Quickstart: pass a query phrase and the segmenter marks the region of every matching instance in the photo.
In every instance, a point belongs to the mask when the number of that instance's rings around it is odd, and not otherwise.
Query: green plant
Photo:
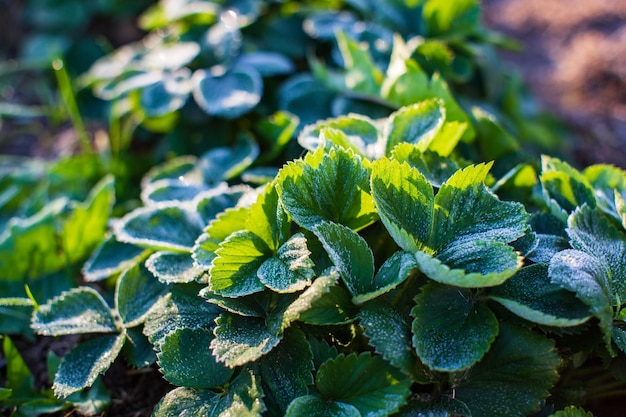
[[[156,363],[167,380],[180,387],[168,393],[154,411],[156,416],[177,414],[186,408],[195,412],[235,412],[250,415],[418,415],[429,412],[440,415],[527,416],[540,409],[547,415],[572,403],[584,405],[585,398],[567,399],[559,377],[595,368],[594,358],[601,357],[609,364],[623,355],[621,299],[626,238],[622,205],[626,173],[610,166],[593,166],[581,173],[558,159],[545,157],[539,170],[526,165],[499,179],[490,175],[491,164],[468,164],[450,152],[449,157],[435,152],[446,126],[443,102],[426,101],[398,110],[388,118],[376,121],[357,115],[331,119],[303,129],[299,140],[310,145],[310,153],[283,166],[275,177],[259,188],[223,185],[198,193],[206,160],[180,159],[152,172],[144,182],[144,196],[153,195],[154,185],[175,186],[176,193],[161,190],[164,200],[145,199],[145,207],[132,211],[114,224],[115,239],[107,242],[88,264],[85,275],[100,279],[120,273],[112,307],[91,288],[74,289],[40,307],[33,316],[33,329],[42,334],[108,333],[81,344],[62,361],[53,389],[61,398],[90,385],[124,348],[134,365]],[[499,199],[494,192],[531,182],[529,198],[516,203]],[[217,178],[243,178],[254,158],[242,158],[235,174],[228,165],[211,174]],[[167,179],[182,177],[189,194]],[[580,343],[600,328],[602,334],[586,344]]]

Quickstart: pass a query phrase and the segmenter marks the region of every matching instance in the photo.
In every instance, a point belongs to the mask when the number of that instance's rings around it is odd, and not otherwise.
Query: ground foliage
[[[211,146],[194,156],[175,156],[144,174],[138,202],[120,201],[115,182],[129,182],[116,159],[91,152],[43,167],[8,160],[2,164],[0,259],[1,271],[0,325],[7,372],[0,399],[17,417],[71,409],[94,415],[108,408],[108,395],[100,377],[121,355],[131,368],[156,367],[173,387],[154,408],[153,415],[330,416],[586,416],[583,406],[597,394],[620,394],[623,384],[614,380],[586,392],[576,379],[591,373],[604,382],[610,369],[620,381],[619,364],[626,351],[626,328],[621,300],[626,299],[626,172],[601,164],[578,170],[560,158],[536,154],[558,145],[558,139],[540,115],[529,112],[518,85],[489,60],[494,46],[508,42],[480,25],[480,5],[474,1],[220,2],[163,0],[144,13],[141,22],[148,35],[141,43],[123,46],[95,62],[79,81],[108,103],[110,153],[132,152],[132,135],[151,131],[168,145],[205,133]],[[53,388],[39,392],[10,335],[31,331],[44,336],[83,335],[80,343],[60,360],[52,354],[48,361]],[[78,269],[84,285],[74,284]]]

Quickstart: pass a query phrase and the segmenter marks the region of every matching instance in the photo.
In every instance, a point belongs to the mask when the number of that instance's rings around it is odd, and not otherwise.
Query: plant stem
[[[66,106],[70,120],[76,132],[83,153],[88,154],[92,152],[90,141],[82,118],[80,114],[73,89],[63,62],[59,57],[52,62],[52,66],[54,71],[61,95]]]

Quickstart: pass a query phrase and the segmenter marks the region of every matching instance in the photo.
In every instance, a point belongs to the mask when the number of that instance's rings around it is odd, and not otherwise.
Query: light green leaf
[[[69,334],[96,333],[108,333],[117,331],[115,320],[108,305],[99,293],[89,287],[79,287],[64,293],[41,306],[34,313],[31,326],[33,330],[42,335],[55,336]]]
[[[309,395],[296,398],[289,406],[284,417],[298,417],[302,416],[313,417],[362,417],[362,415],[357,408],[349,404],[327,400],[314,395]]]
[[[2,350],[6,368],[6,388],[8,391],[8,397],[12,396],[17,398],[30,396],[34,394],[34,379],[32,374],[14,343],[7,335],[2,342]]]
[[[587,321],[590,317],[589,309],[576,298],[574,293],[563,290],[560,286],[550,282],[548,275],[548,269],[546,265],[535,264],[521,269],[509,280],[491,291],[489,297],[501,304],[510,311],[529,321],[545,325],[562,327],[577,326]]]
[[[217,406],[213,415],[221,417],[237,416],[238,417],[261,417],[262,413],[266,410],[263,400],[263,394],[259,379],[251,370],[244,369],[230,384],[226,393],[221,399]]]
[[[560,364],[560,359],[551,340],[527,330],[502,323],[499,334],[483,360],[470,369],[466,378],[456,384],[455,398],[468,406],[473,416],[490,417],[516,417],[522,415],[528,415],[539,409],[541,402],[549,395],[549,391],[558,379],[557,369]]]
[[[338,46],[344,61],[346,72],[344,76],[345,86],[348,90],[361,93],[377,95],[384,78],[383,74],[374,62],[367,48],[360,45],[357,41],[350,38],[343,32],[336,32],[336,37]]]
[[[319,121],[314,124],[306,126],[298,136],[298,143],[306,149],[313,152],[321,147],[325,147],[327,140],[335,145],[346,149],[350,149],[357,154],[368,159],[376,159],[381,157],[384,151],[380,138],[380,133],[375,121],[371,120],[369,117],[357,114],[348,114],[350,115]]]
[[[450,155],[456,147],[467,131],[469,131],[469,122],[451,121],[453,122],[445,122],[439,131],[435,135],[428,146],[428,150],[444,157],[446,157]]]
[[[86,281],[91,282],[103,280],[121,272],[128,267],[137,263],[148,255],[150,251],[134,245],[117,241],[114,236],[109,236],[92,255],[83,267],[82,271]]]
[[[239,175],[255,161],[259,154],[260,150],[258,144],[253,139],[246,135],[241,135],[233,147],[225,146],[211,149],[202,155],[198,160],[198,165],[202,173],[205,184],[218,184],[223,181],[231,179]]]
[[[480,22],[480,3],[476,0],[461,0],[450,2],[443,0],[429,0],[424,3],[423,16],[426,22],[428,37],[464,36],[477,30]]]
[[[201,108],[209,115],[223,117],[229,119],[234,119],[248,112],[260,102],[263,90],[263,81],[257,70],[238,67],[220,75],[213,75],[209,70],[196,70],[191,78],[193,97]]]
[[[594,417],[592,413],[588,412],[581,408],[570,406],[551,415],[550,417]]]
[[[160,251],[153,254],[146,260],[145,265],[148,270],[157,278],[164,283],[184,283],[191,282],[199,278],[202,274],[202,270],[195,267],[193,257],[188,253],[180,253],[164,251]]]
[[[327,152],[321,147],[316,152],[307,154],[305,158],[291,162],[282,168],[278,175],[277,188],[282,202],[286,210],[296,223],[309,230],[322,221],[331,221],[342,224],[357,231],[377,220],[373,201],[369,193],[369,172],[361,158],[348,151],[338,148],[332,148]]]
[[[431,283],[423,287],[420,293],[415,299],[416,304],[410,312],[414,319],[412,325],[413,341],[416,351],[423,363],[433,370],[449,372],[464,370],[470,367],[482,358],[489,349],[498,332],[498,321],[494,314],[484,303],[480,303],[469,290]]]
[[[173,390],[167,393],[156,406],[152,414],[155,417],[199,417],[212,415],[214,409],[220,398],[220,395],[208,390],[198,390],[191,388],[181,387]]]
[[[278,414],[284,415],[290,403],[295,399],[309,394],[308,386],[313,384],[313,359],[310,347],[303,332],[293,328],[286,332],[279,345],[266,355],[261,358],[259,366],[263,390],[265,394],[264,402],[269,409],[275,408]]]
[[[607,164],[597,164],[588,167],[583,171],[583,175],[589,180],[594,189],[598,207],[608,214],[622,222],[626,225],[626,218],[624,206],[624,199],[626,196],[626,170]]]
[[[233,368],[257,360],[261,357],[269,352],[280,342],[281,338],[269,331],[263,319],[252,317],[244,317],[238,316],[228,313],[222,313],[216,321],[217,325],[214,332],[216,337],[211,342],[210,347],[218,361],[223,362],[229,367]]]
[[[374,301],[362,306],[358,314],[360,319],[360,323],[364,330],[364,334],[369,338],[369,343],[375,350],[379,354],[397,368],[408,375],[416,379],[418,368],[418,361],[411,343],[411,327],[409,322],[396,310],[391,306],[382,302]]]
[[[372,281],[374,277],[374,259],[373,254],[367,243],[364,239],[351,229],[340,224],[328,222],[321,222],[314,227],[314,232],[321,242],[324,248],[340,273],[342,278],[352,295],[356,296],[370,291],[369,285]]]
[[[401,143],[408,143],[415,144],[420,151],[425,151],[442,127],[445,119],[445,109],[442,101],[435,99],[425,101],[421,101],[411,105],[403,107],[391,115],[387,120],[384,129],[386,140],[386,154],[389,154],[395,146]]]
[[[64,356],[54,380],[53,389],[57,397],[65,398],[72,393],[83,389],[92,385],[98,376],[109,368],[120,352],[125,340],[125,334],[118,335],[103,336],[89,340],[81,344]]]
[[[209,272],[209,288],[214,292],[220,295],[230,297],[238,297],[262,291],[265,287],[258,277],[257,272],[260,267],[271,254],[264,241],[252,232],[244,230],[234,233],[221,243],[219,248],[215,252],[216,257],[212,262]]]
[[[406,399],[410,393],[411,381],[405,376],[378,356],[373,356],[369,353],[363,353],[359,355],[353,354],[348,356],[340,355],[336,358],[329,360],[320,366],[316,375],[315,384],[322,398],[326,400],[349,404],[357,408],[363,417],[387,416],[395,412],[406,403]]]
[[[621,219],[624,229],[626,229],[626,191],[625,191],[620,194],[618,193],[615,194],[615,202],[616,210]]]
[[[308,249],[306,243],[306,239],[303,234],[298,233],[293,236],[278,249],[276,256],[265,260],[258,270],[257,275],[261,282],[267,287],[279,293],[288,293],[300,291],[309,285],[315,275],[313,262],[310,258],[311,253]]]
[[[136,264],[124,271],[118,280],[115,293],[115,303],[117,311],[123,321],[126,328],[134,327],[144,322],[150,310],[161,297],[168,291],[168,287],[157,280],[148,269],[141,264]]]
[[[372,193],[380,218],[394,240],[401,248],[408,252],[415,252],[422,249],[430,236],[434,206],[434,192],[432,187],[420,172],[407,164],[385,158],[373,163],[371,182]]]
[[[179,203],[164,203],[160,205],[139,208],[129,213],[113,225],[118,240],[144,247],[181,252],[190,252],[196,239],[203,231],[203,222],[197,213]]]
[[[274,252],[278,250],[281,245],[286,242],[290,234],[290,227],[291,223],[280,202],[276,188],[271,183],[250,208],[245,224],[245,229],[253,233],[264,241],[269,249]]]
[[[450,159],[440,156],[436,153],[430,151],[422,152],[413,144],[403,143],[396,146],[391,153],[391,157],[401,163],[406,162],[412,167],[416,168],[428,181],[434,187],[440,188],[459,168],[456,162]]]
[[[245,229],[247,217],[248,219],[249,208],[243,207],[238,208],[230,208],[219,214],[209,224],[206,228],[204,233],[199,236],[194,245],[192,256],[195,262],[196,267],[203,270],[208,270],[215,256],[215,252],[219,247],[220,243],[233,233]]]
[[[166,335],[161,345],[161,351],[157,354],[159,367],[165,379],[175,385],[193,388],[216,388],[227,383],[234,371],[217,362],[208,348],[214,337],[211,331],[201,328],[180,328]]]

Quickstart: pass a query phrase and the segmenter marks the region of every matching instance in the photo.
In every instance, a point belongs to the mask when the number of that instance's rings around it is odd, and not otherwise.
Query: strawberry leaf
[[[115,303],[117,311],[124,323],[124,326],[128,328],[141,324],[145,321],[150,310],[158,301],[162,297],[167,293],[168,287],[157,280],[147,268],[141,264],[136,264],[123,272],[117,282],[115,297]]]
[[[311,253],[308,249],[306,243],[306,238],[300,233],[294,235],[278,249],[276,256],[265,260],[259,268],[257,272],[258,277],[264,285],[274,291],[282,293],[287,293],[300,291],[310,284],[315,274],[313,261],[309,258]]]
[[[187,253],[180,253],[165,251],[154,252],[146,261],[145,266],[150,272],[163,283],[185,283],[194,281],[202,275],[202,271],[195,267],[193,258]]]

